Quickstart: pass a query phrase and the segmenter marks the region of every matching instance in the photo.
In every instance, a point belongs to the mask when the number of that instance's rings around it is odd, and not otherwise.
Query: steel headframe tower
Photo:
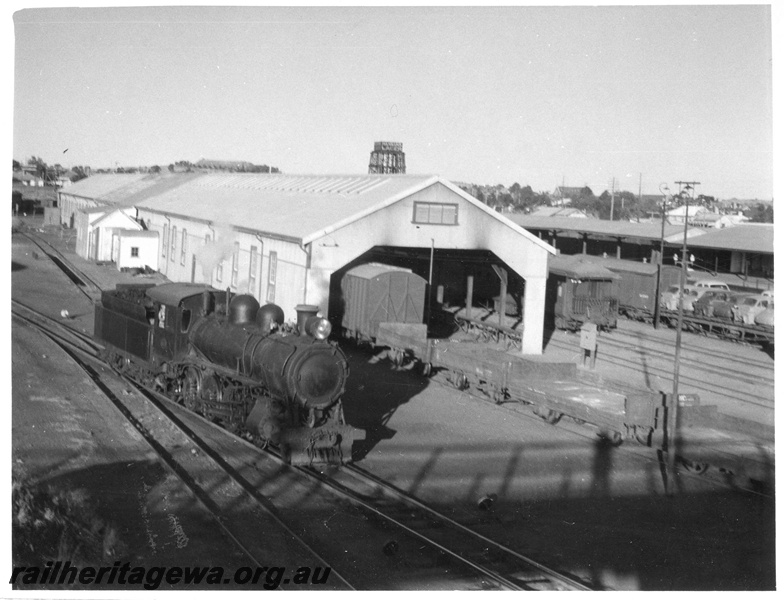
[[[388,142],[382,141],[374,143],[374,149],[370,156],[369,169],[368,174],[406,174],[405,155],[402,149],[402,143],[398,142]]]

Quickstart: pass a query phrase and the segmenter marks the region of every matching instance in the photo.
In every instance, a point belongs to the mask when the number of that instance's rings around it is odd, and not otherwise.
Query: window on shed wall
[[[249,278],[248,279],[248,293],[254,295],[256,291],[257,274],[258,270],[258,251],[256,246],[251,246],[250,253]]]
[[[176,249],[177,237],[177,230],[176,226],[172,226],[171,231],[171,242],[170,255],[170,259],[173,263],[175,260]]]
[[[164,259],[167,255],[167,250],[169,242],[169,231],[168,224],[164,224],[163,230],[162,245],[162,250],[161,254]]]
[[[232,263],[231,286],[236,287],[238,282],[239,260],[239,249],[240,245],[239,242],[234,242],[234,250],[232,258]]]
[[[267,298],[267,302],[275,302],[276,273],[277,267],[277,252],[271,251],[269,257],[268,281]]]
[[[183,228],[182,235],[181,248],[181,252],[180,261],[181,265],[185,265],[187,250],[187,230]]]
[[[139,247],[131,247],[131,257],[138,257],[139,255]]]
[[[458,204],[437,203],[423,202],[414,202],[414,208],[413,223],[422,224],[451,225],[457,225]]]

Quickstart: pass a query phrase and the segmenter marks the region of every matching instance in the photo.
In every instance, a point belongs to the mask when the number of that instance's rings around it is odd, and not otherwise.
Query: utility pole
[[[561,196],[561,207],[564,207],[564,198],[565,180],[565,176],[566,175],[562,176]]]
[[[677,449],[677,430],[679,395],[679,376],[682,330],[683,324],[683,306],[685,297],[684,290],[687,278],[688,260],[688,222],[689,190],[693,196],[695,186],[701,182],[687,182],[677,181],[679,188],[679,194],[686,191],[686,210],[684,216],[684,230],[680,279],[680,286],[675,354],[674,359],[673,391],[670,405],[667,410],[668,414],[667,435],[667,471],[668,477],[667,494],[671,496],[674,492],[675,470],[675,461]]]
[[[664,182],[658,186],[662,195],[661,218],[661,230],[659,256],[657,263],[657,275],[653,325],[654,329],[658,329],[660,319],[661,303],[661,278],[663,266],[664,250],[665,224],[666,215],[667,195],[669,188]]]
[[[642,173],[640,173],[639,176],[638,200],[637,214],[638,214],[637,220],[639,223],[639,212],[642,206],[642,196],[641,192],[642,182]]]
[[[612,221],[614,217],[614,195],[615,179],[613,176],[612,180],[611,193],[611,205],[610,220]]]

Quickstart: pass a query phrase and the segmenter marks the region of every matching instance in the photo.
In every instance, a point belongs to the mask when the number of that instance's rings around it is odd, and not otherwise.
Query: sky
[[[698,181],[697,192],[724,198],[773,198],[772,28],[771,6],[740,3],[729,4],[602,6],[417,6],[247,7],[169,6],[94,8],[13,8],[13,158],[22,162],[35,154],[49,164],[98,167],[167,165],[180,160],[240,160],[269,165],[291,174],[366,174],[374,141],[402,141],[408,173],[440,175],[455,182],[530,186],[536,191],[552,191],[557,186],[590,186],[595,193],[611,188],[654,194],[663,182]]]

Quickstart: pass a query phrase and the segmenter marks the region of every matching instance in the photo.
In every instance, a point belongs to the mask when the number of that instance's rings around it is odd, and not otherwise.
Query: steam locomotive
[[[250,295],[233,295],[202,284],[168,283],[160,285],[118,285],[116,289],[102,292],[101,304],[96,305],[94,337],[105,346],[104,358],[116,368],[142,383],[154,387],[190,409],[218,422],[231,431],[248,434],[260,444],[275,444],[291,464],[342,464],[350,461],[352,441],[364,438],[364,433],[345,424],[341,400],[349,372],[347,359],[338,347],[327,341],[331,330],[330,322],[317,316],[318,306],[298,305],[296,327],[285,323],[283,310],[273,303],[262,306]]]

